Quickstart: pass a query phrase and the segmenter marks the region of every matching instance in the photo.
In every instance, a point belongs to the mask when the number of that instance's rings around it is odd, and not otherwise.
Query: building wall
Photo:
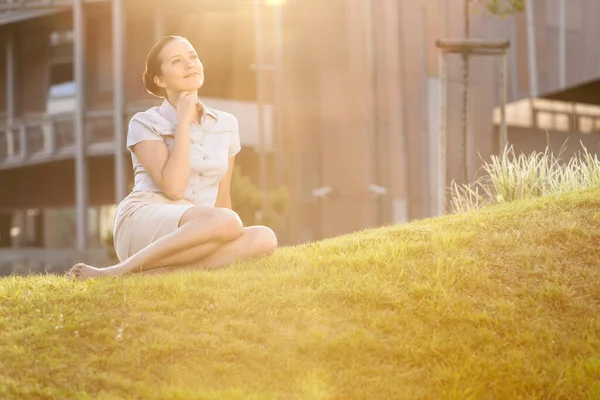
[[[566,27],[567,31],[566,42],[566,86],[572,86],[596,78],[600,75],[600,53],[597,43],[600,38],[600,29],[597,23],[597,16],[600,12],[600,3],[594,0],[577,0],[566,2]],[[538,72],[538,83],[540,94],[551,92],[562,89],[560,84],[559,51],[559,0],[533,0],[536,42],[536,60]],[[528,71],[527,46],[527,28],[525,14],[516,16],[517,36],[517,50],[519,98],[530,95],[530,85]]]
[[[593,133],[585,134],[577,132],[569,132],[515,127],[511,127],[508,132],[508,137],[511,144],[516,150],[525,154],[530,154],[533,152],[543,152],[547,144],[556,156],[560,154],[562,161],[567,161],[574,156],[584,152],[582,145],[593,155],[600,155],[600,133]]]
[[[99,3],[85,6],[86,18],[86,38],[85,49],[86,57],[86,105],[88,109],[111,109],[113,102],[113,78],[112,25],[111,8],[110,4]],[[130,71],[129,65],[129,61],[126,56],[126,71]],[[128,21],[124,26],[129,26]]]
[[[367,9],[369,1],[352,2],[290,2],[285,5],[285,127],[288,186],[292,192],[294,214],[289,221],[295,242],[349,232],[378,224],[400,222],[432,215],[435,192],[436,143],[439,139],[438,52],[435,39],[461,37],[463,28],[462,0],[446,0],[398,2],[373,1],[371,34]],[[470,61],[468,132],[469,177],[473,177],[485,161],[498,150],[498,140],[490,117],[500,98],[500,58],[474,57]],[[502,20],[477,7],[472,13],[471,36],[478,38],[511,40],[508,88],[509,100],[516,100],[530,95],[525,13]],[[589,44],[597,42],[598,29],[592,17],[599,5],[592,0],[567,2],[567,85],[598,77],[600,73],[600,49]],[[537,77],[540,94],[559,89],[557,0],[534,0]],[[447,181],[462,181],[463,160],[461,147],[462,125],[462,85],[463,65],[460,55],[448,56]],[[366,189],[371,182],[386,187],[388,193],[375,199]],[[314,199],[312,190],[331,185],[333,194],[325,200]],[[542,150],[546,141],[534,133],[526,149],[534,143]]]
[[[41,113],[45,111],[46,107],[47,73],[48,66],[46,61],[48,48],[47,43],[49,36],[49,31],[44,23],[46,19],[38,20],[25,21],[17,26],[14,36],[15,39],[16,65],[15,71],[16,75],[15,94],[16,99],[15,110],[16,115],[20,115],[28,113]]]

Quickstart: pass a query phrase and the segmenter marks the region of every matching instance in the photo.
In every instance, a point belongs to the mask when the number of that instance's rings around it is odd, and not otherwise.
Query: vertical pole
[[[446,212],[446,168],[446,133],[447,125],[447,81],[446,77],[447,71],[447,64],[445,55],[442,51],[439,56],[439,68],[440,90],[440,133],[438,174],[439,180],[439,186],[437,214],[443,216]]]
[[[532,98],[538,96],[538,90],[536,56],[535,27],[533,4],[533,1],[526,1],[526,12],[528,39],[529,77],[530,97]]]
[[[276,162],[277,166],[277,181],[278,185],[283,184],[284,178],[284,164],[283,160],[285,147],[283,125],[283,36],[282,13],[282,5],[279,4],[274,7],[275,17],[275,26],[274,55],[276,68],[275,85],[275,129],[277,140]]]
[[[19,134],[20,150],[20,156],[21,158],[25,158],[27,156],[28,152],[28,145],[26,135],[26,126],[23,122],[19,126],[19,131],[18,136]],[[14,134],[13,132],[13,146],[14,146]],[[14,147],[13,147],[13,151],[14,151]]]
[[[514,100],[520,98],[519,87],[518,60],[517,45],[510,46],[510,62],[511,90],[511,99]],[[515,18],[512,18],[510,22],[510,43],[515,44],[517,43],[516,24]]]
[[[14,121],[15,111],[15,95],[14,85],[15,79],[14,56],[14,38],[12,26],[8,26],[6,33],[6,88],[7,120],[7,125],[10,130]]]
[[[123,24],[123,7],[122,0],[112,0],[112,32],[113,54],[113,74],[114,78],[113,95],[114,140],[115,174],[115,202],[119,203],[126,195],[125,167],[123,146],[125,146],[124,131],[124,60],[123,37],[124,33]]]
[[[159,7],[164,3],[160,2],[155,2],[154,5],[154,42],[156,42],[162,38],[165,35],[164,18],[160,8]]]
[[[430,167],[434,160],[431,153],[432,141],[430,129],[431,125],[429,120],[430,110],[430,95],[428,65],[428,50],[425,46],[421,46],[421,76],[422,82],[421,97],[422,99],[421,108],[423,132],[425,154],[423,156],[423,161],[422,166],[425,185],[423,185],[423,198],[427,200],[426,210],[423,216],[428,217],[435,215],[436,211],[437,203],[434,199],[435,189],[435,174],[430,173]],[[427,4],[422,5],[422,43],[428,43],[429,38],[428,31],[428,19]],[[408,171],[408,161],[405,161],[405,167]],[[407,185],[408,188],[408,173],[406,173]],[[408,149],[406,142],[405,149]],[[407,203],[408,201],[408,191],[407,193]]]
[[[263,71],[264,66],[262,50],[261,19],[261,0],[254,0],[254,30],[256,75],[257,95],[259,146],[259,177],[261,193],[261,199],[260,218],[259,222],[264,218],[266,202],[267,179],[266,158],[265,129],[263,100],[264,96]]]
[[[405,58],[406,50],[406,39],[403,21],[404,21],[404,10],[407,4],[403,2],[397,2],[397,37],[398,55],[397,59],[398,65],[398,103],[397,114],[398,132],[400,148],[391,148],[392,152],[389,156],[392,161],[395,158],[399,158],[401,171],[399,183],[400,200],[402,205],[401,214],[401,219],[399,219],[397,213],[393,212],[394,217],[393,221],[403,223],[408,221],[410,208],[408,191],[409,179],[408,173],[409,167],[409,162],[407,153],[408,147],[408,143],[406,129],[407,86],[406,81],[406,62]],[[427,82],[425,50],[424,46],[421,46],[421,53],[423,64],[423,71],[422,84]],[[422,169],[422,181],[426,181],[427,177],[424,173],[427,169]],[[426,106],[426,101],[421,109],[423,117],[425,114]],[[393,182],[389,181],[390,189],[393,187]],[[423,157],[424,164],[427,162],[427,158]],[[422,98],[427,98],[423,93]],[[390,173],[390,179],[394,175]],[[423,27],[426,23],[424,19]],[[427,43],[424,39],[422,43]],[[390,2],[390,5],[395,2]]]
[[[84,62],[85,50],[84,18],[82,0],[73,0],[74,53],[74,73],[76,88],[76,107],[74,119],[76,150],[75,164],[76,186],[76,223],[77,249],[81,251],[87,249],[87,207],[88,203],[87,194],[87,169],[85,157],[86,138],[84,129],[85,119],[85,66]]]
[[[508,143],[507,130],[506,112],[507,96],[507,54],[505,50],[501,57],[501,86],[500,91],[501,95],[500,108],[501,115],[500,132],[500,141],[499,154],[502,154],[505,148]]]
[[[378,156],[378,152],[380,140],[380,135],[378,127],[377,98],[377,82],[375,30],[373,22],[373,7],[374,5],[372,0],[365,0],[365,7],[366,31],[366,50],[369,78],[369,84],[367,90],[371,110],[370,115],[371,123],[370,123],[372,140],[371,141],[372,160],[371,165],[372,171],[371,178],[372,184],[381,185],[380,178],[380,161]],[[371,195],[372,201],[371,224],[379,225],[381,215],[381,201],[379,196]]]
[[[462,117],[463,121],[462,130],[462,140],[463,164],[462,179],[466,184],[469,180],[470,166],[469,125],[470,127],[469,120],[469,79],[470,67],[469,63],[470,55],[468,52],[463,52],[461,57],[463,62],[463,112]],[[470,36],[470,0],[463,0],[464,36],[467,40]]]
[[[9,157],[14,155],[14,131],[15,101],[15,95],[14,85],[15,79],[14,56],[14,38],[12,26],[7,27],[6,42],[6,93],[7,115],[7,124],[6,136],[7,146],[7,156]]]
[[[563,88],[566,86],[566,13],[565,0],[559,0],[559,79],[560,87]]]

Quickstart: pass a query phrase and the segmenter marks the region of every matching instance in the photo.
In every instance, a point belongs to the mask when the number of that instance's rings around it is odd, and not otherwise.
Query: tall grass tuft
[[[512,146],[506,147],[502,154],[492,156],[490,161],[483,165],[483,175],[475,181],[465,184],[457,184],[454,180],[450,186],[452,212],[461,213],[479,209],[489,205],[529,198],[537,198],[587,188],[600,187],[600,161],[597,155],[593,155],[582,145],[583,149],[566,162],[560,158],[565,148],[562,148],[556,156],[548,145],[544,152],[534,152],[530,154],[516,154]]]

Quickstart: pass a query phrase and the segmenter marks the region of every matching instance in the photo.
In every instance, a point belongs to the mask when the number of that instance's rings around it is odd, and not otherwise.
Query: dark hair
[[[157,76],[161,75],[161,67],[162,61],[159,56],[160,53],[167,44],[178,39],[186,40],[179,36],[165,36],[156,43],[153,46],[146,57],[145,70],[143,74],[143,80],[144,86],[147,92],[155,96],[163,98],[166,97],[166,90],[155,83],[154,78]]]

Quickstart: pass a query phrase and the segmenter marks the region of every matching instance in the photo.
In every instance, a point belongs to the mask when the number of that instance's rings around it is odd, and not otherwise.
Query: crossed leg
[[[113,266],[101,269],[80,263],[73,266],[66,275],[81,280],[96,277],[107,277],[135,273],[153,273],[169,271],[186,267],[207,268],[215,268],[227,265],[237,260],[271,254],[277,248],[277,240],[272,230],[262,226],[243,228],[242,223],[236,213],[227,209],[197,206],[188,210],[182,215],[178,229],[152,243],[127,259]]]
[[[164,260],[164,264],[171,267],[163,267],[140,272],[143,274],[161,274],[173,272],[178,270],[194,268],[199,269],[216,269],[230,264],[236,261],[246,259],[257,258],[271,254],[275,249],[277,245],[275,236],[270,228],[262,226],[254,226],[243,228],[242,234],[237,238],[227,243],[220,245],[213,242],[208,243],[187,250],[175,259],[169,260]],[[184,265],[176,264],[177,261],[184,262]],[[209,256],[205,256],[208,252]]]

